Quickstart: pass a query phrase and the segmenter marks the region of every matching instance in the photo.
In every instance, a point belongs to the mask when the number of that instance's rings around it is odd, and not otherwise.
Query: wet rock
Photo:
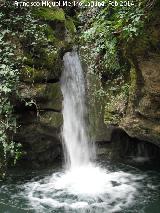
[[[39,167],[44,167],[60,159],[62,154],[60,141],[59,136],[57,129],[46,124],[38,122],[38,123],[29,124],[21,126],[18,133],[15,136],[14,140],[21,143],[25,152],[20,162],[23,166],[23,164],[32,168]]]

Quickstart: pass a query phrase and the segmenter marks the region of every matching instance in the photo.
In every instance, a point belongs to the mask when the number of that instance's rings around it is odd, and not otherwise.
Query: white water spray
[[[64,100],[63,101],[63,127],[62,134],[64,145],[64,151],[67,168],[77,168],[89,164],[90,160],[95,157],[93,153],[94,147],[89,138],[87,132],[86,117],[85,94],[85,86],[84,82],[85,82],[82,68],[77,52],[69,52],[64,55],[64,70],[62,74],[61,83],[61,88],[63,95]]]

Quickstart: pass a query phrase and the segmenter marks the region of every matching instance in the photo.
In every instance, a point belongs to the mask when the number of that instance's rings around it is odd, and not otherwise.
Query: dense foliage
[[[107,100],[106,111],[107,113],[105,117],[109,120],[109,122],[117,123],[119,115],[113,114],[111,118],[108,113],[111,107],[113,111],[115,105],[122,105],[119,103],[123,101],[122,108],[118,110],[120,114],[124,114],[120,111],[124,111],[127,101],[129,93],[130,75],[130,67],[131,65],[127,57],[130,53],[126,52],[130,46],[134,44],[134,41],[143,35],[145,31],[144,28],[145,23],[149,18],[150,14],[149,12],[154,5],[155,1],[129,1],[130,5],[125,6],[120,3],[124,1],[117,1],[118,3],[116,7],[111,1],[105,0],[105,6],[103,7],[84,8],[79,15],[82,25],[80,29],[81,34],[80,41],[82,45],[81,51],[84,56],[85,61],[88,65],[90,73],[98,75],[101,85],[98,90],[93,93],[97,93],[97,97],[103,96]],[[89,2],[88,0],[84,0],[84,2]]]
[[[19,78],[19,67],[22,59],[17,57],[16,50],[17,46],[13,42],[16,36],[18,35],[16,26],[20,20],[18,16],[14,17],[14,10],[13,12],[8,4],[8,7],[3,7],[0,14],[0,19],[1,21],[0,26],[1,28],[0,37],[1,55],[0,62],[1,60],[0,73],[1,84],[0,89],[0,103],[1,101],[0,110],[0,129],[1,163],[1,171],[3,171],[2,177],[4,176],[9,156],[14,157],[14,163],[19,155],[18,147],[21,145],[15,144],[12,139],[12,133],[16,131],[16,119],[14,115],[13,117],[12,111],[13,113],[12,96],[16,92],[16,88]]]
[[[16,6],[12,0],[6,0],[4,4],[1,5],[0,20],[0,26],[1,30],[0,35],[0,46],[1,56],[0,77],[1,81],[0,92],[0,150],[1,154],[0,159],[0,172],[2,172],[1,176],[5,176],[6,169],[8,165],[15,164],[18,158],[22,155],[23,149],[18,141],[14,141],[14,134],[19,126],[16,117],[16,108],[17,104],[29,106],[33,104],[37,111],[37,115],[39,114],[37,104],[35,99],[32,95],[28,96],[25,94],[21,94],[21,89],[24,85],[25,88],[34,88],[35,83],[39,82],[46,81],[48,75],[54,75],[55,79],[59,75],[61,63],[60,59],[60,50],[68,47],[71,42],[69,36],[74,34],[76,29],[72,20],[62,8],[55,7],[51,8],[47,7],[30,7]],[[65,35],[67,39],[63,39]],[[59,28],[56,28],[58,24]]]
[[[83,32],[81,38],[83,42],[92,48],[92,58],[95,62],[94,63],[94,69],[101,69],[102,72],[109,71],[110,76],[115,74],[115,72],[121,72],[123,71],[119,52],[122,45],[125,45],[132,41],[133,39],[143,33],[143,27],[145,20],[147,17],[145,13],[145,7],[146,7],[145,3],[140,3],[136,2],[131,6],[121,6],[120,4],[117,6],[112,6],[109,2],[111,1],[106,0],[105,3],[106,3],[104,7],[90,8],[85,9],[80,15],[81,22],[85,25],[81,27]]]
[[[12,162],[15,164],[17,160],[22,154],[21,149],[21,144],[17,143],[13,141],[13,133],[15,133],[17,129],[17,125],[16,118],[14,112],[14,102],[19,94],[17,88],[19,81],[20,73],[24,65],[26,58],[23,53],[22,45],[26,40],[32,51],[36,45],[43,42],[47,41],[46,35],[44,33],[46,25],[39,25],[36,20],[32,17],[31,12],[28,8],[18,8],[14,6],[12,1],[8,0],[1,8],[0,17],[0,29],[1,27],[0,36],[0,51],[1,55],[0,59],[1,63],[0,68],[0,79],[1,81],[0,90],[0,146],[1,153],[0,160],[0,171],[2,171],[1,176],[4,178],[8,162]],[[40,32],[39,28],[43,29]]]

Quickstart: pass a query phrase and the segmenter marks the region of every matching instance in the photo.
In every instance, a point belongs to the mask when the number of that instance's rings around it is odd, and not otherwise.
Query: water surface
[[[160,173],[153,171],[144,171],[122,164],[115,164],[107,162],[100,162],[97,167],[91,165],[87,168],[83,168],[83,167],[76,171],[67,171],[60,169],[56,169],[48,171],[44,171],[43,174],[34,173],[23,176],[13,175],[9,181],[5,183],[1,183],[0,192],[0,206],[1,212],[8,213],[30,212],[49,213],[53,212],[58,213],[89,213],[87,212],[96,213],[110,213],[114,212],[125,213],[160,213],[160,199],[159,192],[160,186],[159,182],[160,178]]]

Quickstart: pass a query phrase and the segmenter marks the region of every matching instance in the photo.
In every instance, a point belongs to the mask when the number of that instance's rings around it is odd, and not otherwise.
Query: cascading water
[[[83,165],[87,165],[94,156],[94,147],[89,138],[87,134],[87,127],[85,119],[86,119],[85,93],[85,88],[83,72],[79,58],[77,52],[69,52],[64,55],[64,70],[62,74],[61,83],[61,88],[64,99],[63,102],[63,120],[64,120],[62,133],[64,145],[64,151],[67,168],[77,168]]]
[[[65,170],[54,171],[52,175],[47,176],[38,180],[33,179],[27,183],[17,186],[16,190],[22,192],[10,196],[11,201],[16,200],[16,205],[21,206],[21,198],[25,199],[25,203],[27,203],[27,208],[31,208],[31,212],[46,213],[54,212],[59,213],[108,213],[119,212],[123,213],[128,212],[140,212],[144,213],[143,209],[151,196],[150,193],[153,187],[154,179],[149,181],[149,177],[138,170],[127,167],[122,171],[121,167],[117,167],[105,162],[104,164],[99,165],[91,161],[94,157],[94,147],[89,138],[87,132],[88,132],[86,123],[85,90],[83,71],[77,53],[71,52],[64,55],[64,69],[61,80],[61,87],[64,99],[63,104],[63,116],[64,122],[62,132],[64,147],[64,151],[66,166]],[[6,191],[5,195],[7,198],[12,191],[9,186],[7,191],[4,185],[1,193],[3,199],[3,192]],[[144,203],[145,199],[145,205],[140,205]]]

